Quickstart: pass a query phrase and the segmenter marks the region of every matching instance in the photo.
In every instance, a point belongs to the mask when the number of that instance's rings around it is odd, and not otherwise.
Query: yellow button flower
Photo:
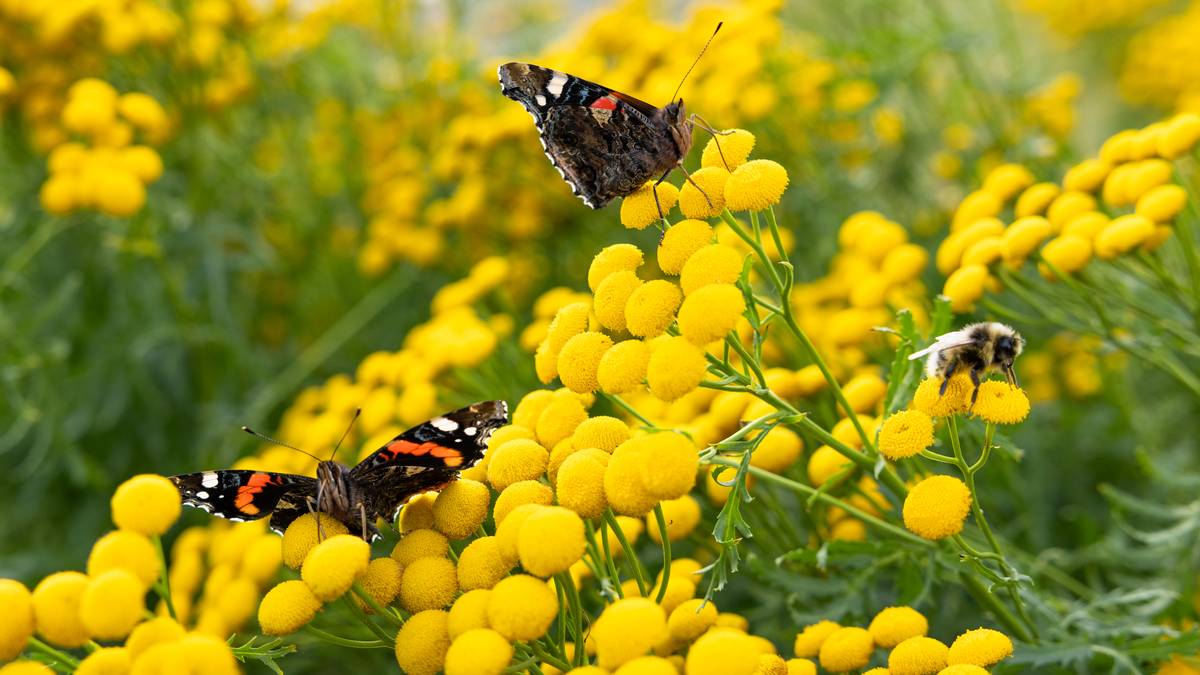
[[[787,671],[787,675],[817,675],[817,667],[815,663],[808,659],[794,658],[786,661]],[[866,675],[887,675],[886,670],[882,673],[876,673],[875,670],[884,670],[882,669],[874,669],[863,674]]]
[[[646,598],[627,598],[617,601],[605,608],[592,627],[591,638],[595,640],[599,666],[611,670],[636,657],[644,655],[667,634],[667,618],[663,608]]]
[[[631,435],[629,427],[625,422],[615,417],[607,416],[597,416],[588,419],[581,423],[575,430],[572,436],[574,447],[582,449],[587,448],[596,448],[610,454],[621,443],[629,439]]]
[[[1009,163],[1000,165],[991,170],[985,178],[983,184],[983,189],[995,194],[1001,201],[1006,201],[1035,182],[1035,178],[1030,170],[1022,165]]]
[[[132,665],[132,658],[128,649],[123,647],[104,647],[93,652],[81,661],[75,672],[76,675],[124,675],[130,672]]]
[[[761,211],[778,204],[788,184],[788,175],[783,166],[771,160],[751,160],[734,169],[725,185],[725,198],[727,208],[732,211]]]
[[[0,675],[55,675],[55,671],[41,662],[29,660],[20,660],[0,667]]]
[[[702,152],[701,163],[702,167],[719,167],[731,172],[745,162],[754,148],[756,140],[754,134],[742,129],[729,129],[709,139]]]
[[[452,540],[464,539],[475,533],[486,519],[490,498],[490,492],[485,484],[470,479],[460,479],[447,485],[436,497],[433,508],[436,529]],[[494,460],[489,466],[489,471],[495,464]]]
[[[487,616],[487,607],[491,591],[484,589],[474,589],[466,592],[456,600],[449,611],[447,623],[448,635],[452,640],[469,630],[489,627]]]
[[[495,534],[500,554],[504,560],[510,567],[516,565],[519,560],[518,543],[520,529],[526,518],[545,507],[539,504],[523,504],[516,507],[498,524]]]
[[[182,626],[174,619],[167,616],[160,616],[138,625],[131,633],[125,642],[125,647],[129,650],[131,658],[136,659],[144,652],[154,645],[169,643],[182,639],[186,633]],[[310,592],[301,580],[287,583],[298,584],[303,587],[308,597],[312,597]]]
[[[924,479],[910,491],[903,505],[903,518],[906,528],[925,539],[938,540],[960,533],[971,506],[971,495],[966,485],[960,480],[951,476],[941,475]]]
[[[868,629],[876,645],[886,649],[890,649],[910,638],[926,635],[928,630],[928,620],[919,612],[908,606],[887,607],[877,613],[869,625]]]
[[[445,611],[431,609],[416,613],[401,627],[396,637],[395,654],[399,666],[409,675],[434,675],[443,670],[447,653],[451,644],[447,629],[447,615]]]
[[[1092,158],[1081,162],[1067,171],[1063,179],[1063,186],[1067,191],[1094,192],[1100,188],[1112,168],[1110,163],[1102,159]]]
[[[707,361],[703,352],[686,338],[681,336],[666,337],[654,347],[647,365],[646,377],[651,394],[664,401],[673,401],[695,390],[703,379],[707,369]]]
[[[646,465],[642,452],[633,446],[628,447],[624,444],[615,450],[607,466],[604,476],[604,487],[607,503],[618,513],[639,518],[650,511],[659,500],[649,492],[643,482],[643,475]]]
[[[571,510],[560,506],[549,506],[536,512],[525,519],[518,533],[518,553],[522,567],[532,574],[542,577],[548,577],[566,570],[581,559],[585,547],[584,526],[580,516]]]
[[[1030,411],[1030,402],[1024,391],[1005,382],[992,380],[981,384],[976,402],[972,409],[973,413],[988,422],[996,424],[1015,424],[1023,421]]]
[[[146,191],[144,185],[133,173],[114,166],[104,173],[98,173],[95,177],[94,195],[96,207],[103,213],[116,217],[128,217],[140,211],[146,202]],[[160,513],[157,519],[153,519],[147,522],[153,524],[164,518]]]
[[[155,582],[159,576],[160,568],[154,544],[144,535],[128,530],[116,530],[103,536],[93,544],[87,563],[87,572],[89,576],[95,576],[112,569],[124,569],[135,574],[147,587]]]
[[[987,267],[980,265],[970,265],[961,268],[952,273],[947,279],[943,288],[943,292],[950,300],[952,310],[956,312],[966,312],[971,310],[976,302],[982,297],[986,286],[990,278]]]
[[[667,624],[668,631],[672,638],[680,642],[690,642],[706,632],[711,627],[715,624],[718,613],[716,606],[712,602],[702,599],[686,600],[675,607],[670,613]]]
[[[1072,234],[1063,234],[1047,243],[1041,252],[1041,257],[1048,263],[1053,265],[1054,269],[1045,266],[1040,267],[1044,277],[1050,280],[1058,279],[1053,269],[1066,275],[1075,272],[1083,268],[1091,258],[1092,248],[1091,242],[1083,237]]]
[[[905,640],[896,646],[890,654],[888,661],[888,670],[891,675],[935,675],[947,666],[947,660],[948,648],[938,640],[922,636],[916,636]]]
[[[48,642],[66,648],[77,648],[88,642],[92,637],[79,617],[79,607],[89,582],[87,577],[80,573],[71,571],[52,574],[44,578],[35,588],[32,594],[33,609],[38,633]]]
[[[821,647],[829,636],[842,627],[834,621],[825,620],[806,626],[796,637],[793,645],[795,657],[809,658],[818,656]]]
[[[1019,219],[1012,223],[1005,231],[1003,235],[1003,258],[1011,266],[1017,266],[1045,240],[1050,237],[1054,230],[1049,220],[1040,216],[1028,216]]]
[[[476,628],[465,632],[455,638],[446,655],[444,669],[445,675],[499,675],[504,672],[513,656],[513,645],[497,632],[486,628]]]
[[[363,589],[377,604],[385,606],[391,603],[399,593],[402,576],[402,567],[397,561],[390,557],[373,558],[358,580]],[[370,615],[374,610],[363,602],[362,608]],[[356,601],[362,602],[356,596]]]
[[[595,292],[603,280],[613,273],[620,271],[634,272],[643,264],[644,258],[641,249],[631,244],[620,243],[606,247],[596,254],[589,267],[587,276],[589,289]]]
[[[1023,191],[1018,199],[1014,208],[1014,215],[1018,218],[1033,216],[1044,213],[1049,204],[1060,194],[1061,190],[1057,184],[1046,182],[1033,184]]]
[[[832,632],[821,644],[819,655],[820,666],[831,672],[838,673],[861,669],[869,662],[874,646],[873,641],[867,630],[857,627],[841,627]]]
[[[559,309],[547,330],[547,335],[544,344],[549,352],[556,356],[563,346],[570,338],[587,329],[591,312],[591,303],[582,301],[569,304]],[[526,426],[531,426],[518,422],[514,413],[514,423]],[[619,262],[619,256],[617,261],[606,261],[612,264]],[[593,263],[593,269],[597,264]]]
[[[588,393],[596,391],[599,387],[598,376],[599,363],[604,354],[613,344],[612,339],[603,333],[587,331],[569,339],[559,354],[557,368],[562,384],[569,389],[578,393]],[[606,286],[619,275],[612,275],[601,286]],[[598,311],[600,306],[598,295]]]
[[[593,303],[595,315],[600,325],[612,331],[619,332],[626,330],[626,307],[631,295],[644,283],[633,271],[621,270],[612,273],[605,277],[596,288]]]
[[[564,461],[557,474],[556,487],[558,500],[560,505],[573,511],[583,518],[592,519],[600,517],[608,504],[604,487],[604,477],[609,458],[608,453],[595,448],[585,448],[574,453]]]
[[[974,244],[982,240],[1002,235],[1006,229],[1004,225],[998,218],[988,217],[979,220],[948,236],[937,249],[935,259],[935,264],[938,270],[944,274],[948,274],[961,266],[963,253]]]
[[[490,589],[508,574],[512,566],[500,552],[498,541],[494,536],[484,536],[473,540],[459,555],[457,570],[459,584],[462,590],[467,591],[478,589]]]
[[[406,533],[419,529],[432,529],[434,525],[433,506],[437,493],[431,492],[426,492],[411,498],[404,506],[398,519],[399,532]],[[494,433],[489,442],[489,447],[499,447]],[[473,470],[486,464],[487,459],[485,455],[485,461],[471,468]],[[529,432],[529,437],[532,437],[532,432]],[[486,471],[482,477],[486,478]]]
[[[1166,223],[1175,218],[1182,210],[1187,202],[1187,191],[1181,186],[1174,184],[1168,184],[1155,187],[1149,190],[1138,199],[1135,208],[1135,213],[1144,217],[1156,223]]]
[[[919,410],[907,410],[898,412],[890,416],[880,431],[878,442],[880,452],[889,459],[896,460],[914,456],[933,445],[933,424],[930,416]]]
[[[1096,255],[1104,260],[1112,259],[1131,250],[1151,237],[1154,232],[1154,223],[1144,216],[1132,214],[1115,218],[1097,235],[1094,243]]]
[[[733,329],[745,311],[745,302],[741,289],[731,284],[709,284],[694,291],[684,301],[679,311],[679,328],[684,337],[699,346],[721,339]]]
[[[321,602],[313,593],[307,584],[299,580],[287,580],[273,587],[263,598],[258,609],[258,622],[264,634],[278,636],[288,635],[295,632],[310,622],[321,607]],[[149,644],[159,644],[159,640]]]
[[[667,535],[670,541],[679,541],[688,536],[699,524],[701,517],[701,509],[699,503],[688,493],[676,499],[663,500],[661,504],[667,526]],[[662,544],[662,534],[659,529],[657,521],[653,515],[649,514],[646,517],[647,534],[655,543]]]
[[[138,145],[120,149],[117,160],[118,165],[134,175],[138,180],[147,185],[156,181],[163,173],[163,162],[156,151],[146,146]]]
[[[502,491],[509,486],[519,481],[537,479],[545,472],[550,453],[541,445],[528,439],[514,439],[490,450],[491,458],[488,468],[488,480],[495,489]]]
[[[620,209],[620,218],[622,225],[629,229],[643,229],[653,223],[667,216],[678,200],[679,191],[673,184],[666,182],[661,183],[655,186],[654,181],[650,181],[633,193],[623,198]],[[657,202],[654,195],[657,194]]]
[[[968,246],[963,252],[961,262],[962,266],[977,265],[987,266],[1003,257],[1003,239],[999,237],[985,237]]]
[[[140,622],[146,609],[143,599],[146,589],[140,579],[130,572],[122,569],[111,569],[91,579],[80,600],[79,611],[81,620],[87,630],[93,637],[106,640],[115,640],[123,638]]]
[[[948,663],[952,665],[961,664],[969,664],[985,667],[991,666],[1012,655],[1013,647],[1011,640],[1004,634],[994,630],[985,628],[970,630],[957,637],[949,649],[948,658]]]
[[[951,226],[951,232],[958,231],[982,218],[995,216],[1003,206],[1001,198],[988,190],[984,189],[970,193],[963,198],[953,216]]]
[[[680,671],[670,659],[654,656],[641,656],[626,662],[613,673],[613,675],[679,675]]]
[[[534,480],[524,480],[512,484],[503,490],[497,499],[493,511],[493,518],[497,524],[501,523],[512,510],[523,504],[532,504],[551,505],[554,500],[554,493],[549,486]]]
[[[440,532],[430,529],[419,529],[408,532],[396,543],[390,556],[403,566],[407,566],[419,558],[428,557],[444,557],[448,555],[449,545],[448,538]]]
[[[912,408],[923,412],[932,417],[945,417],[953,414],[967,412],[970,407],[970,399],[974,386],[971,382],[967,373],[961,372],[952,376],[944,394],[939,393],[943,382],[941,377],[928,378],[922,381],[915,392],[912,404]]]
[[[650,357],[650,351],[647,345],[639,340],[626,340],[618,343],[604,353],[600,361],[597,376],[601,391],[612,394],[622,394],[636,389],[645,378]]]
[[[459,590],[456,566],[454,562],[446,558],[436,557],[425,557],[415,560],[404,568],[400,586],[399,599],[400,605],[410,612],[419,612],[447,607],[451,604]]]
[[[819,487],[848,467],[852,466],[852,462],[831,446],[825,445],[819,447],[810,455],[807,466],[807,475],[812,486]]]
[[[700,249],[712,243],[714,234],[711,226],[703,220],[689,219],[678,222],[666,231],[657,250],[657,257],[660,269],[667,274],[676,275],[680,274],[687,260]]]
[[[535,430],[538,441],[545,447],[551,448],[572,435],[575,429],[588,417],[587,412],[578,396],[568,391],[559,390],[539,418]]]
[[[638,337],[654,337],[663,333],[672,323],[682,300],[682,293],[677,285],[665,280],[653,280],[640,286],[629,296],[624,309],[624,318],[628,329],[631,334]]]
[[[751,457],[751,465],[775,473],[781,473],[797,462],[803,449],[803,441],[795,432],[781,426],[777,426],[770,429],[754,450]]]
[[[114,493],[111,502],[113,520],[118,528],[138,532],[149,536],[162,534],[170,528],[178,518],[181,508],[181,497],[174,485],[165,477],[149,474],[142,474],[129,479],[120,485]]]
[[[1158,155],[1166,159],[1175,159],[1189,153],[1200,138],[1200,114],[1193,112],[1184,112],[1170,119],[1156,137],[1156,150]]]
[[[681,187],[679,199],[680,210],[687,218],[698,219],[718,217],[725,208],[724,189],[730,173],[721,166],[708,166],[691,173],[690,180],[686,180]]]
[[[499,582],[492,590],[488,600],[487,615],[490,627],[508,640],[521,641],[533,641],[546,633],[558,612],[556,593],[544,582],[534,577],[522,574],[510,576]]]
[[[346,593],[359,575],[365,570],[369,562],[370,546],[359,537],[346,534],[330,537],[314,547],[306,557],[301,567],[301,577],[310,588],[315,596],[325,602],[334,600]]]
[[[711,244],[702,247],[690,256],[683,265],[680,274],[680,283],[685,296],[705,285],[717,283],[733,284],[740,277],[744,256],[738,250],[723,244]]]
[[[709,630],[697,640],[688,650],[686,661],[686,672],[690,675],[752,675],[757,670],[761,653],[757,644],[751,637],[739,631],[727,629]]]
[[[15,659],[23,650],[34,631],[34,613],[32,596],[24,585],[14,579],[0,579],[0,614],[5,620],[0,626],[0,662]]]
[[[988,670],[972,664],[957,664],[948,666],[940,671],[937,675],[988,675]],[[1160,671],[1158,675],[1168,675]],[[1181,673],[1178,675],[1191,675],[1188,673]]]
[[[925,248],[916,244],[902,244],[888,252],[882,261],[881,272],[886,280],[894,284],[900,284],[917,279],[928,265],[929,255]]]
[[[347,534],[348,530],[345,525],[326,514],[314,513],[307,513],[294,520],[285,531],[281,547],[282,558],[285,565],[295,570],[300,568],[308,554],[318,543],[321,530],[326,538]]]

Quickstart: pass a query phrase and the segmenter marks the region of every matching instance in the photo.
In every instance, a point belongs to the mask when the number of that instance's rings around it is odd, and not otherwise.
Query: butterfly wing
[[[253,520],[272,514],[271,527],[280,531],[296,517],[308,510],[307,497],[315,498],[317,482],[314,478],[290,474],[245,470],[220,470],[177,475],[170,478],[180,492],[185,505],[201,509],[223,518],[238,522]],[[277,527],[277,520],[286,520],[282,527]]]
[[[628,195],[677,164],[683,153],[674,140],[659,108],[633,97],[559,71],[524,63],[509,63],[500,67],[499,74],[503,94],[522,104],[535,120],[546,155],[575,194],[589,207],[599,209],[616,197]]]

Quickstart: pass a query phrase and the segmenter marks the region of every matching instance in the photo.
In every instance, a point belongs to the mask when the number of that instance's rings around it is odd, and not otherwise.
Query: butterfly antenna
[[[246,426],[242,426],[241,428],[244,432],[273,444],[292,449],[313,458],[320,463],[321,459],[312,454],[297,447],[280,441],[271,437],[253,430]]]
[[[723,22],[719,22],[716,27],[713,33],[700,51],[696,58],[685,73],[675,91],[669,101],[674,102],[685,81],[699,61],[723,25]]]
[[[341,445],[354,427],[355,424],[361,413],[361,408],[356,408],[353,416],[346,430],[341,437],[332,452],[329,461],[332,461]]]

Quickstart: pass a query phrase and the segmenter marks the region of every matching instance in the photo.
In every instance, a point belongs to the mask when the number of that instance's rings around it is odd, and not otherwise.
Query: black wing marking
[[[255,520],[271,514],[285,499],[289,502],[299,499],[302,503],[307,495],[315,497],[317,481],[313,478],[291,474],[246,470],[220,470],[178,475],[169,477],[180,492],[184,504],[236,522]]]
[[[392,466],[438,468],[456,472],[469,467],[482,459],[492,432],[508,422],[507,404],[503,401],[484,401],[434,418],[404,432],[366,458],[351,470],[351,478],[364,483],[372,473]]]

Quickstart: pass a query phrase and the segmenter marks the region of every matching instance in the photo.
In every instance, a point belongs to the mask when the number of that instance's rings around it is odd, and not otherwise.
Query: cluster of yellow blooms
[[[1079,336],[1068,333],[1061,333],[1048,341],[1045,349],[1022,355],[1020,363],[1023,386],[1032,401],[1037,402],[1059,399],[1063,393],[1074,398],[1083,398],[1096,395],[1102,390],[1105,372],[1121,370],[1126,358],[1119,352],[1104,353],[1101,340],[1094,336]]]
[[[1180,110],[1200,111],[1192,108],[1200,95],[1200,50],[1194,38],[1200,28],[1200,5],[1191,1],[1183,12],[1159,20],[1134,36],[1128,44],[1120,76],[1121,92],[1132,101],[1157,105],[1168,109],[1174,105]]]
[[[1019,0],[1014,4],[1024,11],[1040,16],[1056,31],[1068,37],[1077,37],[1087,33],[1117,26],[1128,25],[1156,8],[1166,4],[1170,0]]]

